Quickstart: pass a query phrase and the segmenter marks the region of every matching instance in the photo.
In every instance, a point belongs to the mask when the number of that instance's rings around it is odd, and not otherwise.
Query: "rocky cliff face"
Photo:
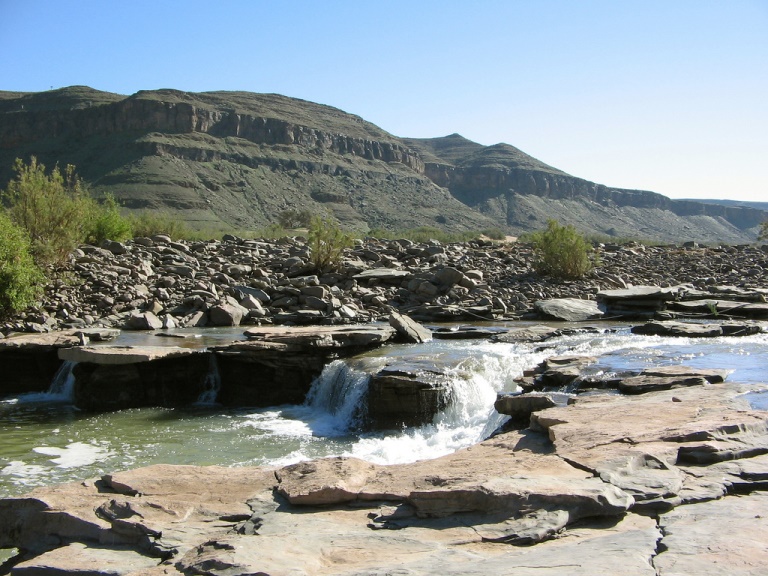
[[[504,144],[486,147],[454,135],[432,139],[399,139],[362,119],[333,108],[277,95],[216,92],[193,94],[171,90],[145,91],[126,97],[78,86],[44,93],[0,93],[0,187],[10,179],[13,158],[35,156],[48,165],[74,163],[97,192],[113,192],[128,209],[159,209],[171,211],[194,225],[251,228],[272,223],[283,209],[299,207],[332,214],[347,227],[365,230],[375,227],[395,229],[422,226],[440,226],[455,230],[500,227],[514,233],[541,228],[550,217],[592,233],[660,239],[740,242],[753,240],[765,211],[673,200],[651,192],[613,189],[568,175]]]

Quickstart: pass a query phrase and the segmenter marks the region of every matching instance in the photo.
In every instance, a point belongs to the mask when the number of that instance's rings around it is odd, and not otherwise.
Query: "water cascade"
[[[57,371],[47,392],[40,398],[44,400],[58,402],[72,402],[74,399],[74,391],[75,379],[73,370],[77,363],[73,361],[64,361]]]
[[[323,435],[333,436],[348,433],[360,428],[366,415],[366,399],[369,374],[353,368],[343,361],[337,360],[327,365],[319,377],[314,381],[305,401],[305,405],[322,420],[321,430]]]
[[[216,355],[211,353],[209,356],[209,367],[203,383],[203,389],[198,398],[196,404],[215,404],[221,387],[221,381],[218,363],[216,357]]]

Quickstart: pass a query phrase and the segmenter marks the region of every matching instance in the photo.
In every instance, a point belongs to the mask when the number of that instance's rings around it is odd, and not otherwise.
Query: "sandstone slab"
[[[537,301],[534,305],[535,310],[545,318],[549,318],[571,322],[578,322],[601,318],[605,313],[600,309],[597,302],[592,300],[585,300],[574,298],[561,298],[556,299]]]

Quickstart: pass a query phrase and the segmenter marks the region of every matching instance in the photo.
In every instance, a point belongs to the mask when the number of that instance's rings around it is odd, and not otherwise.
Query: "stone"
[[[63,348],[59,351],[58,355],[61,360],[83,363],[89,363],[105,365],[117,365],[132,364],[144,362],[151,362],[162,359],[183,357],[202,353],[202,350],[189,348],[166,346],[80,346],[82,347]]]
[[[448,375],[429,361],[425,362],[412,361],[407,363],[389,365],[372,374],[368,383],[367,414],[370,428],[379,430],[396,429],[409,426],[419,426],[431,423],[439,411],[446,407],[448,400],[446,380]]]
[[[556,406],[556,403],[551,396],[542,394],[506,394],[499,395],[493,406],[498,413],[511,416],[513,419],[529,421],[531,413]]]
[[[760,333],[760,326],[752,324],[726,323],[708,322],[704,324],[666,321],[649,321],[642,325],[634,326],[630,329],[634,334],[649,335],[693,337],[699,337],[740,336],[745,336]]]
[[[443,286],[452,286],[461,282],[464,278],[464,274],[455,268],[451,267],[445,267],[435,272],[435,279],[437,283]]]
[[[405,315],[396,312],[392,312],[389,317],[389,324],[396,330],[398,334],[404,341],[412,343],[424,343],[432,340],[432,332],[417,322]]]
[[[525,327],[512,329],[502,333],[493,336],[492,340],[496,342],[508,343],[525,342],[540,342],[556,336],[560,335],[560,330],[552,327],[541,325],[534,325]]]
[[[640,394],[653,391],[666,390],[688,386],[702,386],[707,384],[707,379],[700,377],[674,377],[652,376],[640,375],[638,376],[624,378],[619,381],[618,388],[623,394]]]
[[[124,327],[130,330],[155,330],[164,327],[162,322],[152,311],[148,311],[137,314],[132,314],[126,321]]]
[[[571,322],[578,322],[600,318],[605,314],[594,300],[584,300],[572,298],[561,298],[541,301],[537,301],[534,306],[537,312],[546,318],[556,319]]]
[[[727,574],[737,576],[757,576],[763,574],[768,563],[768,550],[764,544],[768,535],[764,513],[768,508],[768,495],[764,491],[683,506],[659,515],[659,524],[663,535],[660,541],[660,553],[654,559],[654,564],[661,575],[684,574],[694,574],[703,576]]]
[[[402,270],[383,268],[372,268],[374,269],[365,270],[353,276],[354,280],[370,280],[374,279],[386,282],[393,282],[399,284],[404,279],[406,279],[412,276],[410,272]]]
[[[20,575],[47,574],[96,574],[106,576],[120,576],[148,571],[156,567],[158,563],[158,559],[131,549],[122,549],[114,547],[101,546],[96,543],[88,545],[78,542],[74,542],[17,564],[13,567],[13,573]]]
[[[234,304],[222,303],[212,307],[208,312],[210,325],[215,326],[239,326],[243,318],[248,312],[244,307]]]

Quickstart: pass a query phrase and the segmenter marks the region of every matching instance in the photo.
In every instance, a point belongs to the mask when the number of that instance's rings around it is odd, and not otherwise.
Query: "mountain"
[[[485,146],[456,135],[428,139],[398,138],[359,117],[328,106],[274,94],[235,92],[188,93],[169,89],[145,91],[126,96],[75,86],[41,93],[0,92],[0,188],[12,178],[13,159],[35,156],[46,165],[73,164],[96,193],[112,192],[128,210],[165,210],[197,227],[258,228],[275,221],[279,213],[289,208],[307,208],[316,213],[330,213],[346,227],[363,231],[373,228],[397,229],[434,225],[457,231],[499,227],[513,234],[543,228],[550,217],[591,234],[652,239],[741,242],[754,240],[767,212],[753,208],[673,200],[651,192],[608,188],[564,173],[507,144]]]

